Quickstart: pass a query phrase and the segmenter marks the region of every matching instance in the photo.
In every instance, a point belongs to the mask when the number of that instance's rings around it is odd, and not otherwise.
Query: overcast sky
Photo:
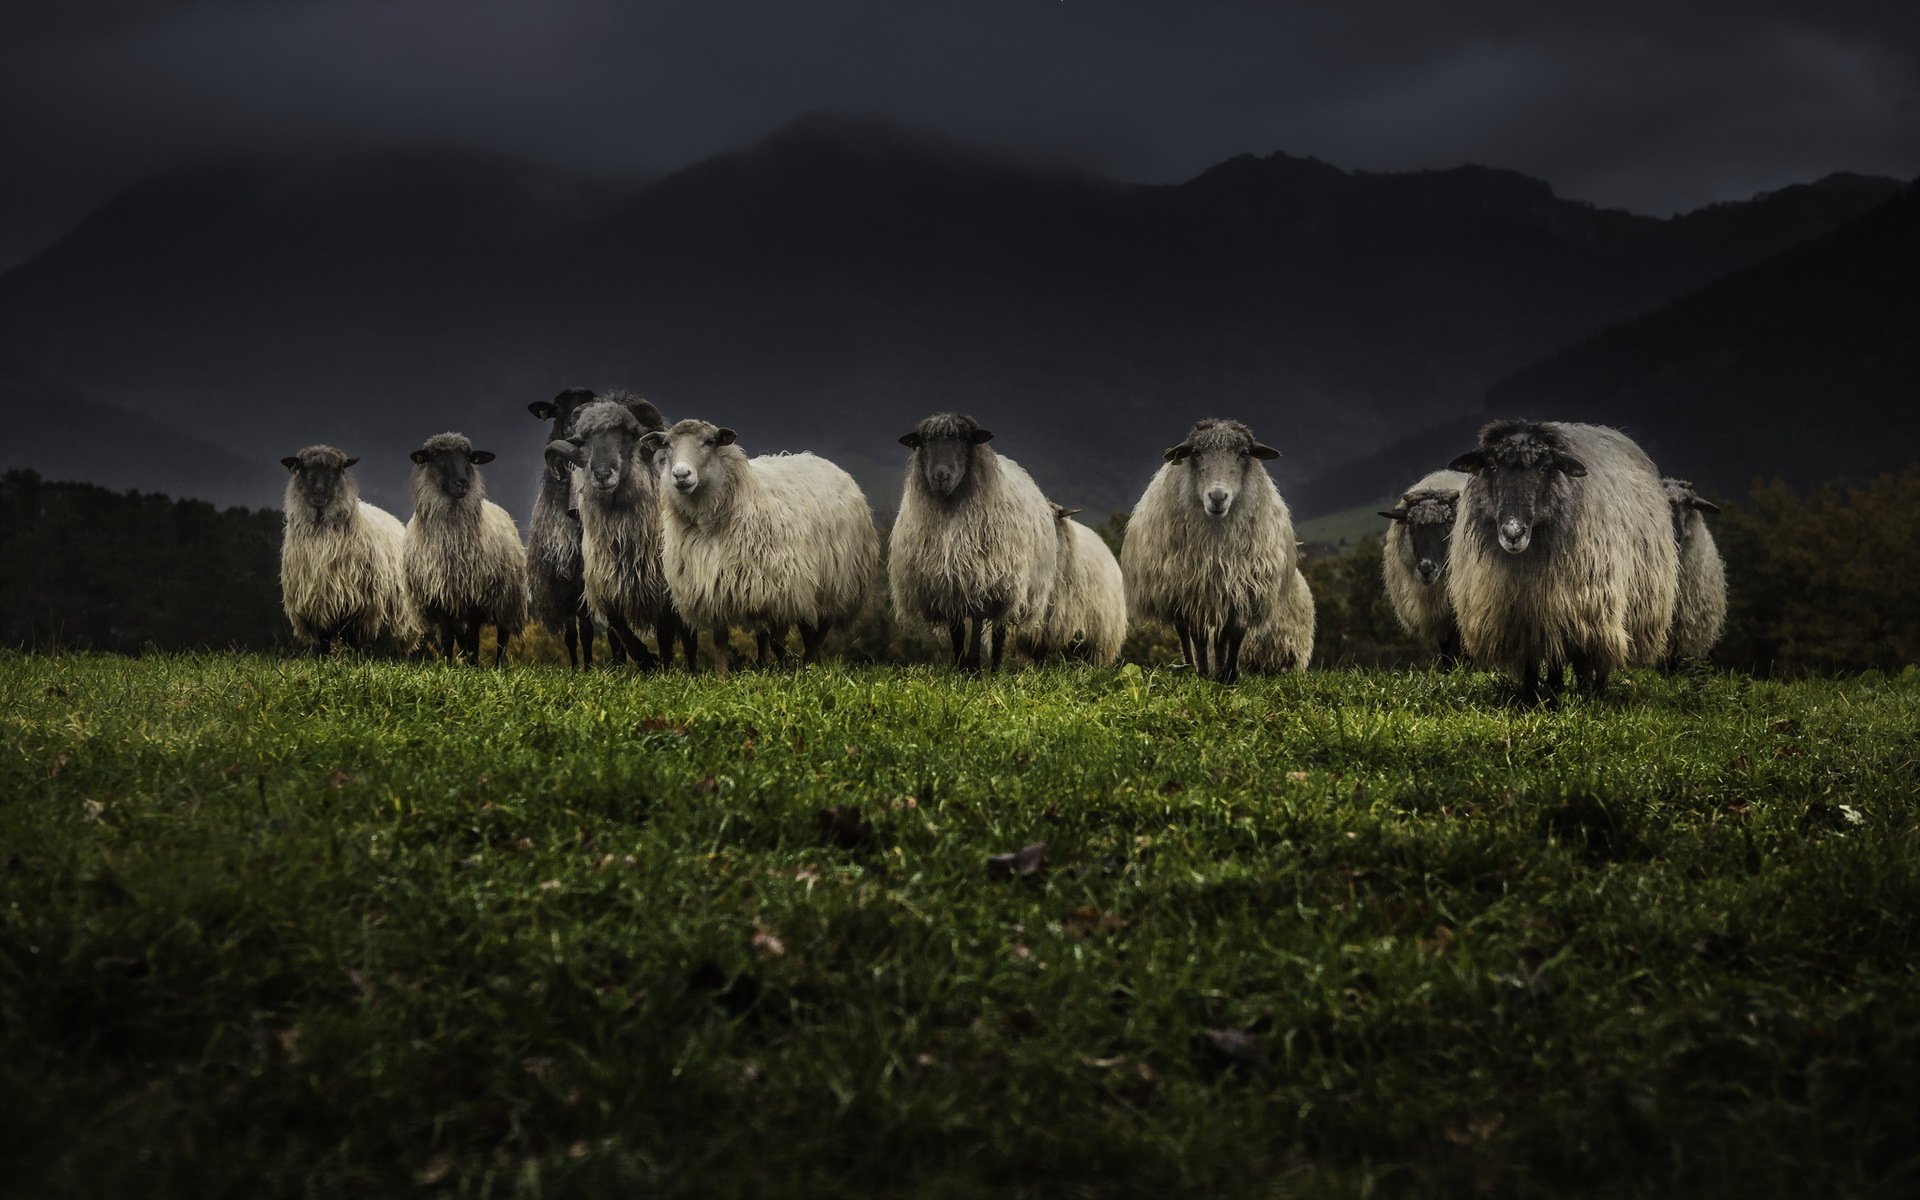
[[[886,116],[1135,181],[1177,181],[1238,152],[1312,154],[1343,167],[1388,170],[1486,163],[1546,178],[1561,194],[1660,215],[1846,169],[1912,178],[1920,172],[1920,0],[1791,4],[1754,0],[1620,0],[1596,4],[1522,0],[1351,0],[1261,5],[1211,0],[1127,4],[1096,0],[794,0],[627,3],[398,0],[100,3],[6,0],[0,7],[0,268],[24,259],[117,189],[150,171],[188,160],[263,150],[337,150],[398,144],[462,145],[597,171],[651,176],[750,141],[799,114],[819,110]]]

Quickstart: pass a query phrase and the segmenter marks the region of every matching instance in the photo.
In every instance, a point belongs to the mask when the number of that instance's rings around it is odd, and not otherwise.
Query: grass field
[[[1321,673],[1221,687],[1171,671],[1035,671],[981,683],[922,669],[820,669],[729,680],[207,657],[0,657],[0,1192],[21,1196],[514,1195],[732,1196],[1474,1195],[1911,1196],[1920,1185],[1920,674],[1790,683],[1630,674],[1607,700],[1524,711],[1487,675]],[[987,859],[1042,841],[1042,858],[997,869]]]

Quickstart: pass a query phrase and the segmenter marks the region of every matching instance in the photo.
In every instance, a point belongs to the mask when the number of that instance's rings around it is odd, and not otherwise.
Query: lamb
[[[1302,571],[1296,565],[1269,619],[1263,625],[1248,629],[1241,653],[1241,669],[1259,673],[1299,672],[1307,669],[1315,643],[1316,611],[1311,589]]]
[[[1679,580],[1671,510],[1654,464],[1632,440],[1612,428],[1582,424],[1502,420],[1483,428],[1479,447],[1450,464],[1472,476],[1461,490],[1447,577],[1448,594],[1467,655],[1518,680],[1524,700],[1538,699],[1542,667],[1550,694],[1560,689],[1562,668],[1570,665],[1580,686],[1598,695],[1616,668],[1658,663],[1666,652]]]
[[[784,645],[789,626],[800,626],[806,663],[815,663],[829,630],[857,616],[871,588],[878,563],[879,541],[865,496],[847,472],[810,452],[748,458],[736,444],[735,431],[700,420],[681,420],[666,431],[649,432],[641,443],[663,460],[662,557],[673,603],[690,625],[712,629],[716,674],[727,674],[729,626],[737,624],[755,629],[763,663],[773,645]]]
[[[1236,679],[1246,633],[1276,619],[1280,604],[1289,596],[1298,553],[1290,513],[1262,462],[1277,457],[1279,452],[1256,441],[1248,426],[1236,420],[1205,419],[1195,424],[1184,441],[1164,452],[1165,461],[1135,506],[1121,553],[1121,564],[1135,619],[1162,620],[1174,625],[1186,657],[1201,672],[1224,682]]]
[[[444,433],[431,438],[412,454],[411,488],[416,511],[404,530],[404,566],[409,599],[422,625],[437,632],[450,660],[462,651],[477,666],[481,625],[494,624],[497,636],[496,667],[503,661],[507,641],[526,624],[528,600],[524,553],[515,524],[505,510],[485,499],[484,484],[477,467],[493,460],[492,452],[475,450],[464,434]]]
[[[955,665],[977,674],[985,652],[989,670],[1000,668],[1009,627],[1043,619],[1054,584],[1059,549],[1052,507],[1025,470],[987,445],[994,435],[970,417],[944,412],[925,418],[898,440],[911,450],[902,501],[890,537],[890,592],[897,619],[924,622],[947,628]]]
[[[643,438],[652,431],[625,399],[607,398],[589,404],[576,413],[570,437],[549,443],[547,455],[550,470],[580,471],[578,509],[582,538],[584,591],[586,603],[608,621],[610,640],[641,666],[654,666],[655,656],[640,640],[634,627],[652,627],[657,637],[660,659],[671,665],[676,637],[682,644],[688,669],[693,669],[698,644],[695,630],[681,625],[669,596],[663,563],[658,479]],[[657,413],[648,403],[643,411],[657,420]]]
[[[1425,647],[1449,662],[1460,657],[1459,633],[1444,580],[1460,492],[1469,477],[1463,472],[1446,469],[1430,472],[1403,493],[1396,507],[1379,513],[1391,522],[1386,533],[1382,565],[1383,582],[1389,601],[1400,626]]]
[[[382,645],[403,652],[418,643],[420,632],[406,598],[402,560],[403,527],[396,517],[361,499],[349,469],[359,461],[330,446],[314,445],[281,460],[291,475],[285,493],[281,577],[284,609],[296,635],[324,655],[338,639],[354,650]]]
[[[1017,648],[1036,660],[1055,654],[1078,657],[1101,666],[1117,663],[1125,637],[1127,612],[1124,585],[1119,564],[1103,539],[1091,528],[1070,519],[1078,510],[1052,504],[1056,533],[1056,568],[1050,600],[1042,620],[1022,626],[1014,640]]]
[[[563,636],[570,666],[591,665],[595,623],[584,597],[581,533],[571,497],[573,474],[570,462],[556,465],[550,455],[542,470],[540,487],[532,511],[526,551],[526,570],[530,592],[530,614],[535,623]],[[577,409],[595,400],[591,389],[575,387],[562,391],[550,401],[536,401],[527,406],[536,419],[553,422],[548,442],[567,436]]]
[[[1669,501],[1678,556],[1678,587],[1666,665],[1671,670],[1682,658],[1705,658],[1723,633],[1728,606],[1724,564],[1702,514],[1720,512],[1717,506],[1699,496],[1690,482],[1669,477],[1661,480]]]

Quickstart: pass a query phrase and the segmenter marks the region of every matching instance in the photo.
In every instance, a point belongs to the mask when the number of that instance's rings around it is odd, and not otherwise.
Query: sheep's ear
[[[1563,453],[1555,453],[1555,467],[1571,478],[1584,477],[1587,473],[1587,469],[1583,463]]]
[[[1408,513],[1406,507],[1402,506],[1389,510],[1379,510],[1378,515],[1396,522],[1403,522],[1407,519]]]
[[[1485,464],[1485,451],[1476,449],[1467,453],[1460,455],[1449,464],[1449,469],[1470,474],[1477,474],[1482,470]]]
[[[1170,463],[1183,461],[1193,453],[1193,447],[1188,443],[1184,442],[1167,449],[1163,454],[1163,460]]]
[[[1250,452],[1254,458],[1262,460],[1270,460],[1280,457],[1279,451],[1263,444],[1255,443]]]
[[[357,455],[346,459],[343,464],[343,469],[355,466],[361,460]]]
[[[474,465],[482,465],[492,462],[495,457],[494,453],[486,451],[471,451],[468,455],[469,461]]]
[[[1722,511],[1719,506],[1703,498],[1694,495],[1689,502],[1691,507],[1704,513],[1718,514]]]
[[[1062,520],[1067,519],[1083,511],[1078,508],[1064,508],[1056,507],[1056,518]]]
[[[551,420],[557,416],[557,408],[551,401],[536,401],[528,405],[528,411],[537,418],[543,420]]]
[[[418,449],[410,453],[411,461],[417,464],[423,465],[427,463],[429,458],[428,452],[423,449]]]
[[[295,456],[288,456],[280,460],[283,466],[287,468],[290,473],[297,472],[301,464],[301,460]]]
[[[733,429],[723,427],[717,430],[715,437],[716,445],[722,446],[734,444],[737,435]]]
[[[972,444],[977,445],[984,444],[992,440],[994,435],[991,431],[984,429],[976,429],[972,432],[970,440]]]
[[[548,443],[545,454],[551,464],[555,459],[578,466],[583,466],[586,458],[581,440],[571,439],[557,439]]]
[[[647,433],[641,437],[638,444],[650,452],[656,452],[666,446],[669,440],[665,432],[655,430]]]
[[[911,432],[902,436],[898,440],[901,445],[914,449],[920,448],[923,443],[923,437],[917,432]]]
[[[649,401],[642,399],[637,399],[628,404],[629,411],[643,427],[650,430],[662,429],[665,425],[664,419],[656,406]]]

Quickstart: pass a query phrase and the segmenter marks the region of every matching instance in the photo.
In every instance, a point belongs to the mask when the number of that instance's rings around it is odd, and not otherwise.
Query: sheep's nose
[[[1438,573],[1439,567],[1433,560],[1422,558],[1417,565],[1417,570],[1423,582],[1430,584]]]
[[[692,476],[693,472],[691,467],[683,465],[678,465],[672,468],[672,476],[676,481],[680,481],[688,479]]]
[[[1511,553],[1520,553],[1527,549],[1530,542],[1530,529],[1522,522],[1516,518],[1510,518],[1500,524],[1499,537],[1503,549]]]
[[[1217,487],[1210,490],[1207,494],[1208,508],[1215,513],[1224,512],[1230,498],[1230,494],[1226,489]]]

